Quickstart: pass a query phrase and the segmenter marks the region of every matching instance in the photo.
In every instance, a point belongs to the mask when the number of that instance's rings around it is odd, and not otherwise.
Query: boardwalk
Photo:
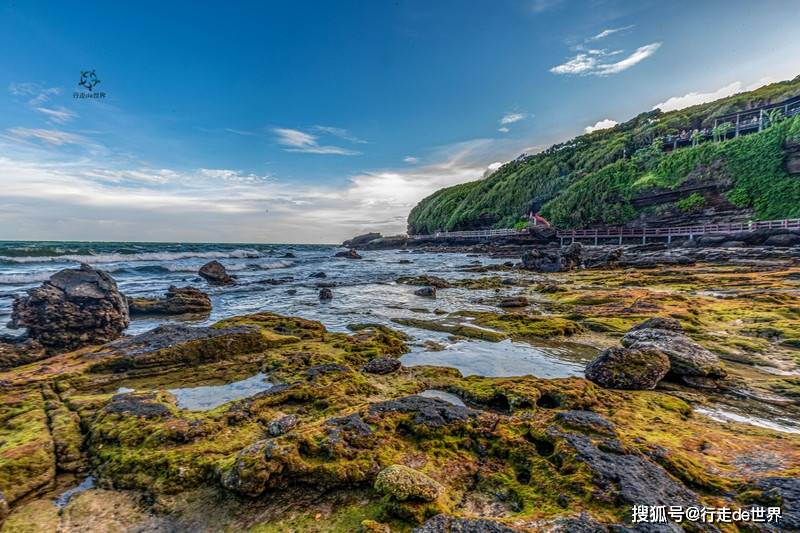
[[[760,221],[748,223],[730,223],[689,226],[630,228],[621,227],[613,228],[573,230],[557,230],[556,235],[562,245],[580,240],[589,240],[594,244],[614,240],[621,244],[626,240],[635,240],[645,243],[650,239],[665,239],[669,243],[675,238],[692,238],[703,235],[716,235],[770,229],[784,229],[800,231],[800,219],[781,219],[783,220]],[[494,229],[448,232],[444,231],[428,235],[410,235],[409,239],[420,240],[488,240],[519,237],[523,237],[528,234],[527,229]]]

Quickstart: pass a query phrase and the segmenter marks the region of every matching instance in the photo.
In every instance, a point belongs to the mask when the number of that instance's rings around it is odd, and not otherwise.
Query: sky
[[[611,126],[657,106],[669,111],[800,75],[799,3],[795,0],[740,1],[502,0],[429,0],[209,2],[199,1],[80,2],[0,0],[0,239],[208,242],[336,243],[361,232],[404,233],[408,212],[419,200],[443,187],[483,178],[502,163],[582,133]],[[90,90],[79,84],[82,72],[93,72],[99,83],[91,89],[104,97],[80,98]]]

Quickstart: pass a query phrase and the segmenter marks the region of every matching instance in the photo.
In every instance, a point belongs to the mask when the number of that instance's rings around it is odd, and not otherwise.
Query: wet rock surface
[[[235,283],[235,279],[230,275],[228,273],[224,266],[218,261],[214,260],[205,264],[199,269],[198,274],[207,281],[210,285],[229,285]]]
[[[420,289],[414,291],[414,295],[427,298],[436,298],[436,288],[432,286],[427,287],[423,287]]]
[[[170,285],[164,297],[160,298],[128,298],[128,304],[131,315],[164,314],[169,315],[209,313],[212,309],[211,299],[207,293],[192,287],[184,287],[180,288]]]
[[[587,365],[585,372],[586,378],[606,388],[637,390],[651,390],[655,388],[659,381],[665,377],[670,368],[670,359],[661,352],[652,348],[638,349],[632,349],[617,347],[607,349]]]
[[[10,326],[14,328],[26,328],[28,337],[51,349],[72,349],[90,344],[99,344],[117,338],[130,323],[127,301],[118,289],[116,283],[109,274],[83,264],[79,269],[65,269],[55,274],[38,288],[29,290],[27,296],[15,298]]]
[[[333,299],[333,294],[332,290],[328,287],[323,287],[319,289],[318,297],[320,301],[329,301]]]
[[[383,375],[398,371],[402,365],[401,361],[399,359],[386,357],[380,357],[372,360],[361,368],[364,373]]]
[[[573,243],[569,245],[556,250],[548,248],[533,248],[523,253],[522,258],[522,268],[529,270],[540,272],[559,272],[573,270],[582,264],[583,260],[583,246],[579,243]]]
[[[339,258],[354,259],[362,259],[362,256],[358,254],[356,250],[352,248],[342,251],[337,252],[334,256]]]

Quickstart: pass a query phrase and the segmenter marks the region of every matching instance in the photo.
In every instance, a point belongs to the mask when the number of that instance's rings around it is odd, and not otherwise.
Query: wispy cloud
[[[277,143],[283,146],[285,151],[318,154],[349,155],[359,155],[360,152],[343,147],[328,145],[319,145],[318,136],[299,130],[287,128],[275,128],[271,131],[277,135]]]
[[[634,24],[618,28],[613,28],[605,29],[592,37],[586,40],[588,41],[595,41],[603,39],[607,37],[616,33],[630,29],[634,28]]]
[[[615,120],[606,118],[597,122],[593,125],[584,128],[585,133],[591,133],[595,131],[611,128],[619,123]]]
[[[555,8],[561,5],[564,0],[531,0],[531,8],[534,13],[541,13]]]
[[[671,97],[666,100],[655,105],[652,109],[659,109],[664,112],[671,111],[709,102],[735,94],[742,91],[744,84],[740,81],[736,81],[714,91],[708,92],[690,92],[681,96],[675,96]]]
[[[593,50],[582,51],[564,63],[551,68],[549,72],[562,75],[585,75],[606,76],[620,73],[636,65],[654,54],[660,47],[662,43],[656,42],[638,48],[628,56],[618,61],[609,61],[609,57],[619,55],[620,51]]]
[[[499,128],[498,129],[497,131],[501,133],[507,133],[511,130],[507,127],[504,126]]]
[[[408,155],[410,156],[404,156],[403,160],[405,163],[414,164],[418,163],[419,159],[417,157]]]
[[[59,124],[64,124],[77,117],[77,113],[62,107],[53,108],[39,107],[34,108],[47,117],[48,121]]]
[[[368,141],[359,138],[351,134],[347,129],[335,127],[316,125],[311,129],[318,133],[331,135],[355,144],[367,144]]]
[[[17,139],[31,139],[58,146],[67,144],[84,145],[91,144],[88,138],[75,134],[53,129],[26,128],[20,127],[10,128],[7,131],[11,136]]]
[[[526,119],[527,115],[523,113],[506,113],[500,120],[500,124],[503,125],[511,124]]]
[[[54,96],[61,93],[61,89],[56,87],[47,88],[37,83],[24,82],[20,83],[10,83],[8,90],[13,96],[29,97],[28,104],[33,107],[39,106],[48,101]]]

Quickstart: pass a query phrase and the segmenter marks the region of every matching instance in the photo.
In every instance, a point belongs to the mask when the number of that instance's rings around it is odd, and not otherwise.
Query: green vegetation
[[[556,225],[563,227],[626,223],[639,213],[631,200],[651,189],[678,189],[687,178],[701,172],[703,180],[728,177],[733,185],[726,198],[738,208],[753,207],[759,219],[800,216],[800,180],[788,176],[783,167],[782,145],[786,139],[800,137],[800,119],[785,120],[782,114],[775,113],[765,118],[766,131],[724,142],[704,142],[668,153],[661,152],[661,138],[665,135],[713,126],[715,118],[729,113],[779,101],[800,94],[800,76],[793,80],[774,84],[709,103],[667,113],[656,110],[641,114],[626,123],[577,137],[532,156],[523,156],[506,164],[484,179],[443,189],[421,201],[409,214],[409,230],[414,233],[429,233],[439,230],[463,230],[490,227],[513,227],[528,208],[539,210]],[[713,130],[718,141],[730,132],[730,124],[724,123]]]
[[[681,210],[685,212],[693,212],[698,210],[702,208],[705,204],[705,198],[701,195],[695,192],[691,194],[687,197],[677,202],[677,207]]]

